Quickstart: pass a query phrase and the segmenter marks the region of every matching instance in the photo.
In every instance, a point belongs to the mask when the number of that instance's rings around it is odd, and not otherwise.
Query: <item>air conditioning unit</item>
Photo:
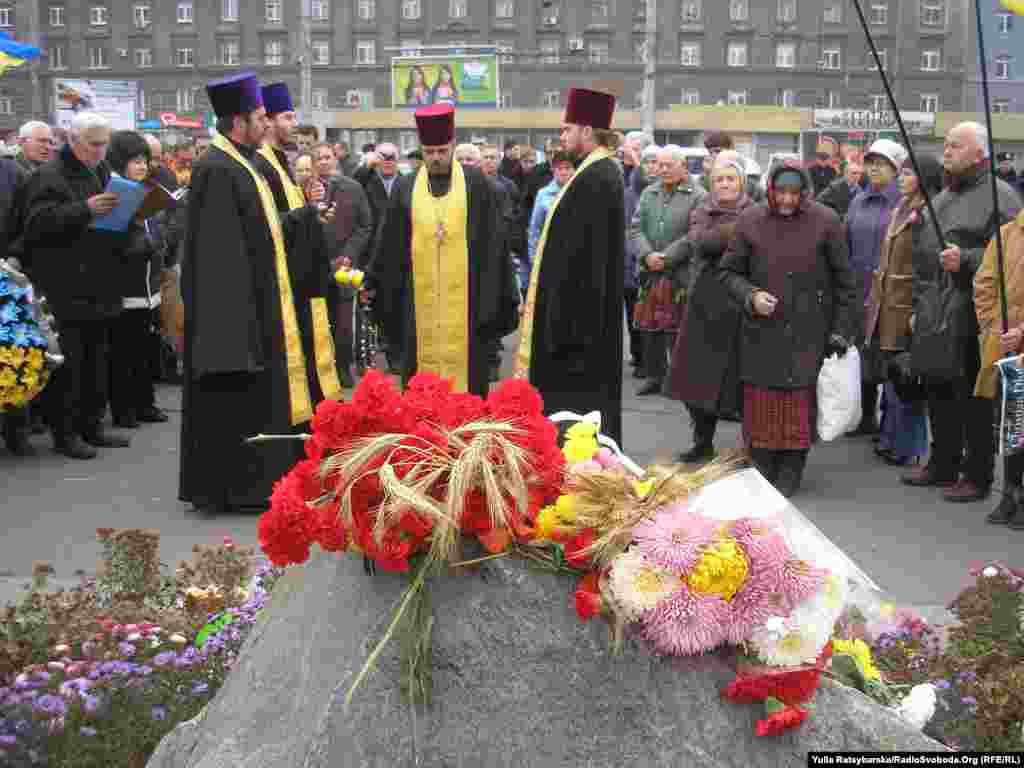
[[[576,38],[578,39],[570,39],[568,42],[568,50],[571,52],[580,52],[584,50],[584,40]]]
[[[129,54],[129,53],[128,49],[124,48],[120,48],[119,50],[118,48],[118,55],[122,58],[127,58]]]

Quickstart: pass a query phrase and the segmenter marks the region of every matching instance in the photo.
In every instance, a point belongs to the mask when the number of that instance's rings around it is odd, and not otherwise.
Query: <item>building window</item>
[[[48,10],[49,26],[56,28],[61,28],[65,26],[65,6],[55,5],[57,6],[50,6]]]
[[[239,0],[222,0],[221,7],[221,20],[225,22],[234,22],[238,20],[238,6]]]
[[[647,59],[647,45],[645,39],[635,39],[633,46],[633,63],[645,63]]]
[[[363,21],[371,21],[375,19],[376,8],[375,5],[375,0],[358,0],[358,18]]]
[[[422,40],[413,39],[404,39],[400,41],[401,56],[410,57],[415,57],[421,55]]]
[[[727,66],[732,67],[743,67],[747,66],[748,60],[748,47],[746,42],[730,42],[727,48]]]
[[[89,69],[105,69],[109,67],[109,58],[107,48],[103,45],[91,45],[89,48]]]
[[[920,0],[920,22],[922,26],[929,27],[944,27],[946,22],[946,9],[945,0]]]
[[[699,67],[701,64],[701,44],[698,42],[685,42],[681,44],[680,55],[680,61],[682,66],[687,67]]]
[[[828,24],[838,24],[842,23],[842,5],[836,0],[830,0],[825,4],[823,18],[824,22]]]
[[[501,19],[512,19],[515,15],[515,4],[514,0],[497,0],[495,7],[495,17]]]
[[[273,23],[280,23],[282,20],[282,0],[266,0],[265,5],[265,21]]]
[[[841,93],[838,91],[829,91],[827,98],[828,109],[839,109],[842,105]]]
[[[220,63],[224,66],[238,66],[240,62],[240,48],[238,40],[227,40],[220,43]]]
[[[941,51],[937,49],[931,49],[922,51],[921,58],[921,70],[933,72],[941,70]]]
[[[781,43],[776,46],[776,68],[787,68],[791,69],[795,67],[796,47],[794,43]]]
[[[419,137],[417,132],[413,131],[402,131],[399,135],[399,143],[400,151],[404,154],[411,152],[419,147]]]
[[[875,0],[871,5],[869,11],[869,21],[871,25],[884,26],[888,24],[888,2],[885,0]]]
[[[356,63],[363,65],[371,65],[375,64],[376,58],[376,42],[373,40],[362,40],[357,42],[356,53]]]
[[[682,99],[682,104],[690,106],[700,105],[700,92],[696,89],[683,89],[681,97]]]
[[[591,0],[591,23],[598,25],[607,25],[609,16],[609,6],[607,0]]]
[[[138,110],[141,116],[144,116],[147,110],[146,98],[145,91],[140,88],[137,93],[137,98]]]
[[[779,92],[778,99],[778,106],[785,108],[794,108],[796,105],[796,94],[794,90],[790,89],[784,89]]]
[[[179,2],[177,6],[177,20],[179,24],[193,24],[194,12],[193,2],[190,0],[186,2]]]
[[[691,24],[699,22],[701,18],[701,4],[700,0],[683,0],[681,7],[681,22],[684,24]]]
[[[1011,101],[1007,98],[995,98],[992,103],[992,108],[993,114],[1005,114],[1011,112]]]
[[[506,93],[502,93],[500,96],[500,101],[499,105],[501,109],[511,109],[511,98],[510,94]]]
[[[284,48],[283,41],[279,40],[267,40],[264,44],[264,64],[270,66],[278,66],[282,65],[284,56]]]
[[[561,92],[556,90],[554,91],[545,91],[543,94],[543,106],[550,109],[555,108],[559,108],[561,105]]]
[[[560,42],[557,40],[542,40],[540,43],[541,59],[544,64],[558,64],[560,60]]]
[[[14,13],[13,8],[6,6],[0,6],[0,28],[9,28],[14,26]]]
[[[192,112],[195,106],[195,97],[196,89],[192,87],[177,88],[176,95],[176,101],[177,111],[187,113]]]
[[[887,54],[887,49],[878,49],[877,51],[882,71],[888,71]],[[874,56],[868,52],[867,54],[868,58],[867,69],[874,71],[878,70]]]
[[[330,7],[329,0],[311,0],[310,13],[312,21],[325,21],[329,20],[330,14],[329,9]]]
[[[143,29],[149,27],[152,22],[151,11],[151,6],[147,4],[138,4],[133,7],[133,12],[134,24],[136,28]]]
[[[513,55],[515,48],[514,42],[509,40],[498,40],[495,44],[497,52],[500,54],[500,62],[509,64],[514,63],[515,59],[514,55]]]
[[[136,48],[134,52],[134,58],[135,66],[139,68],[147,68],[152,67],[152,51],[148,48]]]
[[[194,60],[194,52],[192,48],[185,47],[183,48],[177,48],[175,56],[175,64],[179,67],[192,67]]]
[[[1009,13],[1001,12],[997,14],[997,20],[998,32],[1001,34],[1007,34],[1011,32],[1013,27],[1013,14]]]
[[[607,41],[590,41],[588,47],[589,62],[595,64],[604,64],[608,62],[609,58],[609,45]]]
[[[468,0],[449,0],[449,17],[453,19],[460,19],[468,17]]]
[[[796,21],[797,11],[797,0],[778,0],[777,13],[777,20],[781,23],[792,23]]]
[[[311,60],[311,64],[317,66],[325,66],[330,64],[330,46],[328,41],[324,40],[314,40],[311,47],[312,53]],[[371,61],[357,63],[374,63],[373,49],[371,49]]]
[[[1001,55],[996,57],[993,75],[994,79],[1001,80],[1006,80],[1010,79],[1010,74],[1012,58],[1007,55]]]
[[[321,88],[316,88],[311,90],[311,108],[315,110],[324,110],[328,109],[328,93],[327,89]]]
[[[878,114],[886,111],[888,107],[888,102],[885,94],[875,94],[870,97],[870,108],[872,112]]]
[[[13,115],[13,109],[12,98],[3,95],[0,99],[0,115]]]
[[[924,112],[935,113],[939,112],[939,99],[938,95],[932,94],[922,94],[920,98],[920,111]]]
[[[822,54],[821,68],[827,70],[839,70],[841,67],[841,53],[839,49],[825,49]]]
[[[49,48],[49,54],[50,70],[62,70],[66,68],[66,56],[65,47],[62,45],[57,45]]]
[[[730,21],[735,22],[746,22],[749,18],[749,4],[748,0],[730,0]]]
[[[411,20],[419,19],[421,16],[421,5],[420,0],[402,0],[402,19]]]
[[[90,10],[90,24],[93,26],[105,26],[107,23],[107,7],[102,5],[93,5]]]
[[[747,90],[729,90],[727,97],[727,104],[735,106],[747,106]]]

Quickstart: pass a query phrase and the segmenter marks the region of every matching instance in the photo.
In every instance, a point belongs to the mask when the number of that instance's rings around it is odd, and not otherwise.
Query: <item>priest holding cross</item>
[[[404,350],[400,365],[404,385],[416,372],[429,372],[454,381],[455,390],[486,396],[488,389],[488,348],[493,342],[514,330],[517,318],[518,291],[512,265],[506,250],[500,206],[495,190],[481,171],[453,162],[456,110],[445,104],[417,109],[415,118],[425,160],[418,172],[399,179],[382,223],[378,246],[368,270],[367,289],[372,298],[373,312],[392,348]]]

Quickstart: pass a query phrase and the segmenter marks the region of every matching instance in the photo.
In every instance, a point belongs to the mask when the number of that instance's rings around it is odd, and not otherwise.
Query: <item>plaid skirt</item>
[[[811,387],[792,390],[772,389],[744,384],[743,426],[744,438],[748,448],[776,450],[806,450],[810,448],[815,434],[815,388]]]

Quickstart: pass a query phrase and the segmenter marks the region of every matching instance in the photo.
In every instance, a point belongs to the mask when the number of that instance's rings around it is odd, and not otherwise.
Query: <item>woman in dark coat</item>
[[[738,355],[741,309],[716,275],[721,259],[733,240],[737,221],[741,213],[754,204],[743,188],[744,169],[738,161],[728,160],[723,163],[716,163],[711,173],[711,191],[693,215],[686,240],[693,250],[687,290],[688,300],[673,353],[668,388],[669,396],[686,403],[694,427],[693,448],[677,457],[682,463],[695,463],[709,460],[714,456],[713,441],[719,416],[734,416],[739,413],[741,404]]]
[[[752,459],[764,476],[785,496],[792,496],[800,486],[807,455],[816,433],[816,383],[825,356],[832,354],[846,355],[852,336],[857,290],[839,217],[834,211],[810,199],[812,185],[803,170],[782,165],[769,176],[768,205],[751,206],[738,218],[734,245],[723,259],[720,277],[744,312],[739,370],[744,387],[743,410],[744,436]]]

